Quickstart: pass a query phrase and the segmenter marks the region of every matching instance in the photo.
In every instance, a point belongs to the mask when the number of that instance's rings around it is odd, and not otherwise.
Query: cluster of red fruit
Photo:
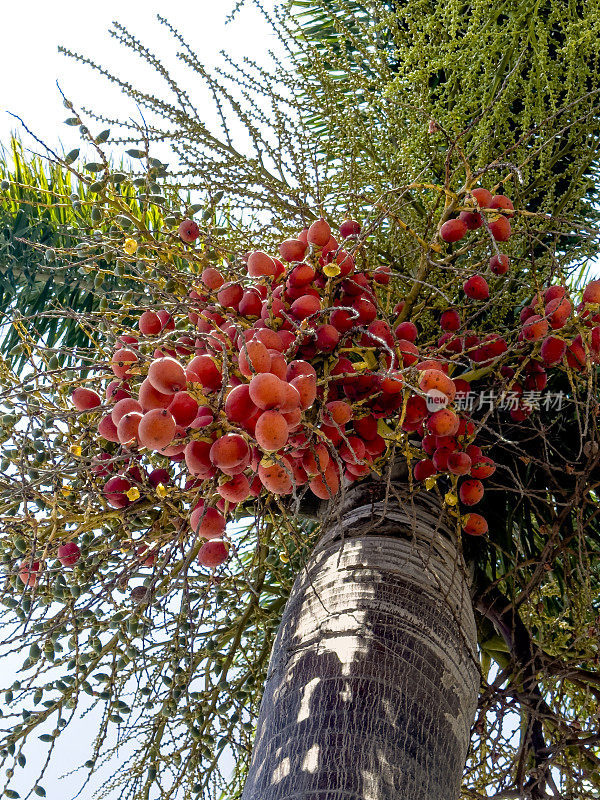
[[[207,266],[186,305],[189,333],[176,332],[176,319],[165,310],[144,310],[138,321],[140,337],[121,335],[110,363],[114,377],[104,391],[111,411],[100,419],[97,430],[103,439],[118,444],[134,461],[126,470],[111,475],[113,456],[101,452],[92,467],[97,475],[108,477],[103,490],[108,504],[121,509],[152,489],[163,491],[173,477],[167,469],[154,469],[148,476],[138,463],[144,448],[163,455],[186,472],[186,489],[200,497],[190,510],[191,531],[207,540],[199,552],[199,563],[213,568],[227,559],[226,522],[237,506],[262,493],[284,495],[305,487],[322,500],[336,496],[343,478],[349,483],[369,474],[402,430],[428,457],[415,464],[414,477],[423,482],[441,473],[452,477],[461,503],[468,508],[482,500],[483,480],[495,472],[494,462],[474,443],[476,424],[452,406],[458,394],[471,390],[464,379],[449,377],[449,370],[492,364],[509,350],[506,340],[494,333],[481,337],[471,330],[462,332],[460,311],[448,308],[440,317],[442,333],[434,350],[417,347],[417,327],[409,320],[392,327],[378,302],[391,277],[389,267],[366,268],[358,222],[343,221],[338,243],[325,219],[319,219],[297,236],[280,244],[278,259],[258,250],[245,257],[247,278],[230,280],[218,269]],[[562,337],[549,333],[565,326],[573,310],[562,287],[551,287],[523,311],[519,348],[541,346],[540,361],[521,351],[517,371],[503,366],[502,374],[513,391],[544,387],[545,368],[560,363],[565,353],[568,365],[579,369],[586,363],[582,335],[567,344]],[[509,238],[512,204],[509,199],[477,188],[472,193],[479,207],[441,225],[440,237],[449,242],[482,225],[482,209],[503,212],[485,222],[498,240]],[[71,395],[75,407],[84,413],[103,406],[99,392],[79,386]],[[485,534],[488,525],[482,515],[467,513],[460,519],[466,534]],[[191,219],[179,226],[180,239],[191,244],[200,231]],[[600,281],[587,287],[582,310],[600,300]],[[495,255],[489,267],[498,275],[508,270],[508,256]],[[598,314],[588,314],[593,349],[598,350]],[[524,406],[511,412],[515,420],[526,418]],[[472,299],[485,299],[485,293],[469,291],[464,292]]]

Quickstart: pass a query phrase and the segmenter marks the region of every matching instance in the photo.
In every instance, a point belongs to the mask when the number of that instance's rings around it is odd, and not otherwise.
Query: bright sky
[[[193,95],[198,78],[178,64],[175,57],[178,47],[168,31],[155,17],[159,12],[180,32],[205,64],[211,67],[220,61],[219,51],[224,49],[239,62],[245,56],[264,64],[266,51],[277,44],[274,35],[250,0],[233,23],[225,26],[225,19],[234,6],[234,0],[171,0],[167,3],[154,0],[108,0],[90,5],[72,0],[23,0],[2,4],[3,41],[0,50],[0,143],[6,144],[11,132],[19,129],[19,123],[6,112],[17,114],[43,141],[55,146],[62,142],[67,152],[80,144],[78,130],[63,124],[69,113],[64,107],[56,85],[57,80],[65,94],[77,107],[85,106],[113,117],[126,119],[136,113],[135,106],[90,69],[57,52],[58,44],[84,55],[134,84],[167,96],[155,74],[135,55],[108,35],[108,28],[114,20],[118,21],[160,57]],[[212,106],[202,103],[209,122],[216,118]],[[262,4],[267,11],[273,7],[274,0],[264,0]],[[22,136],[29,145],[36,147],[23,131]]]
[[[0,49],[0,144],[7,145],[12,130],[19,132],[19,123],[6,112],[17,113],[37,136],[52,147],[63,146],[66,152],[80,145],[78,129],[63,125],[70,113],[64,108],[55,81],[76,106],[86,106],[112,117],[125,119],[137,113],[134,105],[89,69],[57,52],[58,44],[89,57],[125,79],[157,94],[165,93],[153,73],[141,60],[116,42],[107,32],[113,20],[120,22],[162,60],[185,85],[193,97],[198,79],[177,64],[175,56],[178,48],[168,31],[155,18],[160,12],[183,36],[208,68],[220,62],[219,53],[223,48],[239,62],[245,56],[264,64],[268,48],[278,48],[274,35],[250,1],[232,24],[225,25],[225,18],[234,6],[234,0],[172,0],[168,3],[154,0],[106,0],[92,5],[73,0],[19,0],[2,3],[3,40]],[[73,723],[43,781],[48,798],[71,797],[81,784],[81,774],[59,781],[59,776],[88,759],[98,719],[87,718]],[[29,781],[39,763],[29,747],[27,770],[14,786],[24,795],[31,785]],[[9,685],[24,659],[26,655],[3,658],[3,685]],[[201,107],[208,125],[216,121],[214,108],[200,97]],[[25,144],[35,150],[42,151],[25,132],[20,132]],[[262,0],[263,8],[271,10],[274,0]],[[93,786],[87,786],[85,800],[91,797]],[[39,759],[45,752],[45,746],[39,748]],[[99,132],[104,126],[97,125],[92,132]]]

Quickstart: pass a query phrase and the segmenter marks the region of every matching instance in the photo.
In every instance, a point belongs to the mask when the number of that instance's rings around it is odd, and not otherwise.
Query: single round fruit
[[[505,216],[501,216],[496,219],[489,222],[489,227],[492,235],[496,241],[507,241],[511,235],[511,226],[509,221]]]
[[[481,209],[489,208],[492,201],[492,195],[490,191],[482,187],[477,187],[471,191],[472,196],[475,198],[478,204]]]
[[[482,499],[484,492],[483,484],[478,479],[468,479],[463,481],[459,489],[459,496],[462,503],[469,506],[477,504]]]
[[[156,390],[147,378],[140,384],[138,398],[143,411],[147,411],[158,408],[167,408],[173,400],[173,394],[164,394]]]
[[[548,320],[535,314],[528,318],[523,327],[523,338],[528,341],[535,342],[541,340],[547,335],[549,328]]]
[[[361,231],[361,225],[357,222],[351,219],[347,219],[342,222],[339,229],[340,236],[345,239],[351,236],[358,236]]]
[[[441,314],[440,321],[440,326],[444,331],[453,332],[459,330],[461,323],[460,316],[457,310],[453,309],[447,309]]]
[[[196,222],[187,218],[179,224],[178,230],[178,234],[182,241],[186,243],[192,243],[197,240],[200,234],[200,229]]]
[[[62,566],[73,566],[81,558],[81,551],[78,545],[74,542],[66,542],[59,545],[57,555],[59,561],[61,562]]]
[[[510,261],[508,256],[504,254],[499,254],[491,257],[489,263],[490,269],[495,275],[500,276],[506,274],[509,268]]]
[[[72,392],[71,399],[76,409],[80,411],[88,411],[101,405],[101,399],[97,392],[84,387],[78,387]]]
[[[280,412],[273,410],[268,410],[263,412],[257,420],[254,435],[257,442],[262,449],[268,452],[274,452],[285,446],[289,437],[289,430],[288,425],[284,417]]]
[[[250,452],[248,444],[244,438],[238,434],[226,434],[217,438],[210,448],[210,461],[218,468],[230,469],[236,467],[241,464],[248,465],[250,458]]]
[[[421,482],[436,474],[437,470],[433,462],[429,459],[423,459],[416,464],[414,468],[414,479]]]
[[[248,499],[250,495],[250,484],[248,478],[243,474],[239,474],[232,477],[224,483],[217,486],[217,491],[222,498],[232,503],[241,503]]]
[[[486,280],[480,275],[473,275],[463,283],[463,289],[467,297],[476,300],[484,300],[489,298],[489,288]]]
[[[270,372],[260,373],[253,376],[249,385],[249,396],[254,405],[260,409],[265,410],[277,409],[284,405],[286,398],[286,392],[282,380]]]
[[[435,369],[426,369],[421,374],[419,382],[419,386],[422,391],[426,393],[434,391],[441,392],[451,403],[454,399],[456,394],[456,389],[453,381],[442,371]]]
[[[129,505],[131,502],[127,496],[127,492],[132,488],[132,484],[122,476],[116,476],[109,479],[105,484],[103,488],[103,493],[108,503],[115,508],[123,508]]]
[[[557,297],[549,301],[545,307],[545,314],[552,329],[560,329],[565,325],[572,311],[572,306],[569,300],[564,296],[560,297]]]
[[[247,262],[247,270],[249,277],[273,277],[276,273],[276,265],[274,259],[267,254],[261,251],[255,251],[249,255]]]
[[[414,343],[418,334],[418,330],[415,324],[409,321],[400,323],[396,328],[394,332],[397,339],[404,340]]]
[[[221,539],[213,539],[203,544],[198,553],[197,561],[201,565],[211,569],[215,569],[226,561],[228,557],[229,549],[228,543]]]
[[[184,427],[188,426],[196,419],[199,408],[198,402],[186,391],[179,391],[172,396],[172,400],[168,408],[169,411],[173,416],[177,425]]]
[[[289,262],[300,262],[304,257],[307,247],[305,243],[297,239],[290,239],[281,243],[279,247],[279,252],[283,260]]]
[[[480,479],[484,479],[491,476],[496,471],[496,466],[493,460],[486,456],[480,455],[474,462],[471,467],[470,474],[472,478]]]
[[[142,412],[142,407],[139,402],[132,398],[125,398],[118,401],[111,410],[111,417],[115,425],[117,425],[124,415],[133,412]]]
[[[152,336],[158,334],[162,329],[162,323],[158,314],[151,310],[147,310],[142,313],[138,321],[138,326],[141,334],[145,336]]]
[[[114,423],[110,415],[103,417],[98,424],[97,429],[100,435],[109,442],[119,443],[119,439],[116,425]]]
[[[240,371],[246,378],[251,378],[253,374],[267,372],[270,370],[272,359],[266,346],[261,342],[257,340],[252,340],[242,345],[238,358],[238,363]]]
[[[126,445],[136,443],[138,439],[139,426],[144,414],[140,412],[133,411],[123,415],[117,425],[117,435],[121,444]]]
[[[455,412],[448,408],[442,408],[432,414],[427,421],[427,426],[430,432],[438,436],[452,436],[457,433],[459,426],[459,419]]]
[[[129,376],[131,368],[138,360],[137,354],[131,350],[126,348],[123,348],[116,351],[113,355],[111,361],[111,365],[113,372],[117,378],[123,379]]]
[[[172,395],[184,389],[186,385],[186,374],[181,364],[173,358],[167,357],[157,359],[150,364],[147,377],[155,390],[163,394]]]
[[[450,243],[456,242],[462,239],[467,232],[467,225],[462,219],[450,219],[443,223],[440,229],[440,235],[443,241]]]
[[[466,452],[463,452],[454,451],[449,454],[447,464],[450,472],[456,475],[464,475],[469,473],[472,464],[471,459]]]
[[[30,588],[36,585],[41,569],[41,562],[38,560],[31,561],[29,558],[21,562],[18,575],[20,580],[26,587]]]
[[[488,207],[494,209],[498,209],[503,211],[507,217],[514,217],[514,206],[511,200],[504,195],[500,194],[492,197]]]
[[[600,304],[600,280],[592,280],[586,287],[583,293],[582,299],[584,304]]]
[[[220,538],[225,531],[226,525],[225,517],[215,508],[205,506],[204,502],[200,501],[198,505],[192,512],[190,516],[190,526],[193,533],[202,537],[209,539]]]
[[[293,484],[292,483],[293,471],[290,462],[286,456],[279,458],[275,462],[264,464],[261,462],[258,467],[258,475],[263,486],[269,491],[277,495],[285,495],[291,493]]]
[[[329,224],[322,218],[312,223],[308,230],[307,237],[307,242],[321,248],[325,246],[329,241],[331,237],[331,230]]]
[[[475,513],[469,513],[465,518],[462,525],[464,532],[467,534],[475,536],[481,536],[486,534],[488,530],[488,524],[484,517]]]
[[[171,413],[165,409],[152,409],[144,414],[138,428],[138,438],[141,445],[146,447],[151,450],[161,450],[171,443],[176,433],[176,423]]]

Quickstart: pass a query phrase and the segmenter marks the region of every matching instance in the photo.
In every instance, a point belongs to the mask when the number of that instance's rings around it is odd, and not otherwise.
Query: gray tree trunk
[[[478,697],[479,679],[475,625],[465,566],[454,535],[445,522],[435,497],[421,491],[415,501],[406,495],[372,502],[363,490],[352,490],[294,584],[274,646],[260,712],[252,762],[241,800],[457,800]]]

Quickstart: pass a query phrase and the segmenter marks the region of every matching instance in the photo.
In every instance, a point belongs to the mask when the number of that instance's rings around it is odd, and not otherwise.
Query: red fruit
[[[361,226],[358,222],[348,219],[343,221],[339,228],[340,236],[345,239],[351,236],[358,236],[361,230]]]
[[[565,297],[556,297],[548,302],[545,308],[545,315],[553,329],[561,329],[565,324],[572,311],[572,306],[569,300]]]
[[[101,399],[97,392],[83,387],[78,387],[72,392],[71,399],[76,409],[80,411],[88,411],[101,405]]]
[[[257,318],[260,316],[262,308],[262,299],[256,290],[252,288],[245,291],[239,304],[238,309],[238,313],[242,316],[249,318],[253,317]]]
[[[483,223],[482,220],[481,214],[476,211],[461,211],[459,215],[460,221],[464,222],[468,230],[475,230],[481,227]]]
[[[309,409],[315,401],[317,389],[316,378],[312,375],[308,375],[299,375],[291,381],[291,385],[297,390],[300,396],[300,407],[303,411]]]
[[[440,235],[443,241],[450,243],[456,242],[462,239],[465,235],[467,231],[467,224],[461,219],[451,219],[442,224],[440,231]]]
[[[276,274],[277,268],[274,260],[267,254],[261,251],[255,251],[249,255],[247,262],[247,272],[250,277],[271,277]]]
[[[428,478],[434,475],[437,471],[433,463],[430,459],[423,459],[416,464],[414,468],[414,478],[418,481],[424,481]]]
[[[146,411],[157,408],[167,408],[173,400],[173,394],[163,394],[155,389],[147,378],[140,384],[139,393],[139,402],[143,410]]]
[[[411,395],[408,399],[406,405],[406,410],[405,419],[410,423],[420,423],[427,415],[427,405],[425,400],[423,397],[416,395]]]
[[[160,318],[157,313],[151,310],[147,310],[141,314],[138,322],[138,326],[141,334],[145,336],[150,336],[158,334],[162,329],[162,324]]]
[[[59,544],[57,555],[58,559],[64,567],[73,566],[81,558],[81,552],[79,546],[74,542],[66,542],[60,545]]]
[[[484,300],[489,298],[489,288],[486,280],[480,275],[473,275],[463,283],[463,289],[467,297],[477,300]]]
[[[266,346],[261,342],[257,340],[251,340],[242,346],[238,359],[238,363],[240,371],[245,377],[250,378],[256,373],[269,372],[271,365],[271,356]]]
[[[459,313],[454,309],[448,309],[442,313],[440,319],[440,327],[445,331],[452,332],[456,331],[460,328],[461,322]]]
[[[459,489],[459,496],[462,503],[469,506],[477,504],[482,499],[484,492],[483,484],[478,479],[468,479],[463,481]]]
[[[192,512],[190,516],[190,525],[192,532],[199,536],[209,539],[213,539],[220,538],[225,531],[226,523],[225,517],[215,508],[205,506],[204,501],[201,501]]]
[[[549,328],[548,321],[538,315],[534,314],[528,318],[523,327],[523,337],[525,340],[534,342],[542,339],[547,335]]]
[[[386,265],[383,265],[376,268],[373,273],[373,281],[380,285],[389,285],[391,278],[391,271],[390,267]]]
[[[451,403],[454,399],[456,394],[456,389],[454,383],[446,374],[439,370],[435,369],[427,369],[422,372],[419,382],[419,387],[423,392],[428,393],[434,391],[441,392]]]
[[[146,447],[151,450],[161,450],[171,443],[176,433],[176,423],[171,413],[165,409],[153,409],[146,412],[143,416],[138,428],[138,438],[141,445]]]
[[[225,434],[217,439],[212,445],[210,449],[210,460],[217,468],[226,469],[238,466],[244,462],[245,467],[249,462],[250,458],[250,452],[249,447],[245,439],[240,434]]]
[[[217,299],[220,305],[224,308],[237,311],[240,302],[244,293],[244,289],[239,283],[227,282],[220,288],[217,294]]]
[[[178,230],[178,234],[182,241],[186,243],[192,243],[197,240],[200,234],[200,229],[196,222],[187,218],[179,224]]]
[[[464,475],[469,473],[472,464],[471,459],[467,453],[454,451],[449,454],[447,463],[449,471],[456,475]]]
[[[180,391],[174,395],[168,409],[173,416],[177,425],[184,427],[188,426],[196,419],[199,408],[199,404],[188,392]]]
[[[440,471],[440,472],[448,470],[448,460],[450,456],[454,451],[446,447],[439,447],[433,452],[432,461],[436,471]]]
[[[354,420],[353,426],[358,435],[364,440],[372,440],[376,435],[377,437],[378,425],[377,421],[371,414]],[[426,407],[425,409],[424,415],[426,412]],[[408,413],[408,407],[407,409],[407,415]],[[408,402],[410,403],[410,398]]]
[[[132,488],[131,483],[122,476],[115,476],[107,481],[103,488],[103,493],[108,503],[115,508],[123,508],[129,505],[131,501],[128,498],[126,493]]]
[[[118,380],[113,380],[107,385],[105,394],[107,402],[118,402],[119,400],[130,396],[130,388],[128,384]]]
[[[202,283],[211,291],[217,290],[224,284],[224,279],[219,270],[211,267],[206,267],[203,271],[201,277]]]
[[[509,221],[505,216],[501,216],[496,219],[489,222],[489,227],[492,235],[496,241],[507,241],[511,235],[511,226]]]
[[[148,476],[148,480],[151,485],[156,488],[160,483],[164,486],[170,483],[170,477],[169,473],[166,469],[158,468],[151,471]]]
[[[418,330],[415,324],[409,321],[400,323],[396,328],[394,332],[397,339],[403,340],[414,343],[418,334]]]
[[[318,297],[315,297],[311,295],[305,294],[294,301],[290,308],[291,313],[299,320],[303,320],[315,314],[321,310],[321,303]]]
[[[567,363],[571,368],[580,371],[586,366],[586,356],[580,335],[567,347],[566,355]]]
[[[334,462],[330,462],[327,467],[324,473],[314,478],[309,482],[309,486],[312,492],[319,498],[325,500],[329,499],[335,496],[339,490],[340,485],[339,474]]]
[[[478,204],[480,208],[489,208],[492,201],[492,195],[490,191],[482,187],[477,187],[471,191],[472,196],[476,199]]]
[[[163,394],[168,394],[172,395],[186,387],[186,377],[185,372],[181,364],[173,358],[169,357],[164,357],[151,362],[148,372],[147,378],[155,390]]]
[[[138,439],[139,425],[142,419],[143,415],[141,412],[130,412],[123,415],[117,425],[117,435],[120,443],[124,445],[136,443]]]
[[[456,414],[450,408],[442,408],[432,414],[427,421],[427,426],[431,433],[437,436],[453,436],[458,432],[459,424],[459,420]]]
[[[320,325],[316,330],[316,345],[319,351],[327,353],[333,351],[339,342],[340,338],[340,333],[335,327],[329,324]]]
[[[262,412],[256,423],[254,435],[259,446],[264,450],[270,452],[274,452],[285,446],[289,437],[289,429],[285,417],[280,412],[272,410]]]
[[[250,398],[249,389],[249,384],[243,384],[231,390],[227,396],[224,409],[227,417],[231,422],[242,423],[250,417],[257,411],[257,407]]]
[[[302,261],[306,252],[307,247],[305,243],[297,239],[290,239],[280,243],[279,250],[282,260],[289,262]]]
[[[97,427],[99,434],[108,441],[119,443],[119,439],[117,429],[110,415],[107,415],[100,420]]]
[[[419,359],[419,351],[416,345],[409,341],[401,339],[397,344],[397,350],[402,360],[402,364],[404,367],[408,367],[416,363]]]
[[[124,348],[116,351],[113,355],[111,361],[112,370],[116,377],[122,379],[128,376],[133,365],[138,361],[138,357],[136,353],[129,349]]]
[[[477,536],[481,536],[486,534],[488,530],[488,524],[484,517],[475,513],[469,513],[466,517],[462,525],[463,529],[466,534]]]
[[[491,257],[489,263],[490,269],[495,275],[500,276],[506,274],[509,268],[510,261],[508,256],[504,254],[496,255]]]
[[[198,553],[197,561],[201,565],[213,569],[217,568],[227,560],[229,551],[229,544],[221,539],[213,539],[203,544]]]
[[[171,314],[165,309],[160,309],[157,313],[161,321],[162,329],[166,331],[171,331],[175,329],[175,322]]]
[[[404,382],[404,380],[401,372],[397,371],[392,371],[380,379],[380,388],[383,393],[391,395],[398,394],[402,389]]]
[[[267,410],[280,408],[284,403],[286,399],[286,392],[282,380],[272,373],[259,373],[253,376],[249,385],[249,397],[256,407],[263,410]]]
[[[197,355],[189,364],[185,373],[186,378],[190,382],[200,383],[207,391],[217,391],[221,389],[223,381],[222,375],[213,358],[208,355]]]
[[[29,558],[21,562],[18,575],[22,583],[28,588],[33,587],[36,585],[41,569],[41,563],[39,560],[31,561]]]
[[[322,218],[312,223],[308,230],[307,237],[307,242],[321,248],[327,245],[331,237],[331,230],[329,224]]]
[[[118,401],[114,406],[111,412],[111,417],[115,425],[117,425],[122,417],[126,414],[132,412],[142,412],[142,407],[134,398],[125,398]]]
[[[302,467],[308,476],[313,476],[324,472],[328,465],[330,460],[329,452],[323,443],[319,443],[304,452],[302,459]]]
[[[480,479],[484,479],[491,476],[496,471],[496,466],[493,460],[486,456],[480,455],[471,467],[470,474],[472,478]]]
[[[506,217],[514,217],[514,206],[512,202],[509,198],[504,195],[494,195],[489,203],[488,207],[491,208],[504,210]]]
[[[186,464],[189,471],[192,475],[197,475],[203,478],[210,477],[215,471],[210,458],[211,443],[200,440],[193,440],[187,444],[184,451]]]
[[[258,475],[263,486],[269,491],[277,495],[285,495],[291,493],[292,489],[292,481],[293,471],[290,461],[285,457],[280,457],[277,461],[266,465],[261,462],[258,467]]]
[[[582,299],[584,304],[600,304],[600,280],[593,280],[588,284],[584,290]]]
[[[339,455],[345,462],[353,464],[360,464],[364,460],[366,449],[365,444],[362,439],[356,436],[351,435],[347,437],[347,441],[343,443],[339,449]]]

